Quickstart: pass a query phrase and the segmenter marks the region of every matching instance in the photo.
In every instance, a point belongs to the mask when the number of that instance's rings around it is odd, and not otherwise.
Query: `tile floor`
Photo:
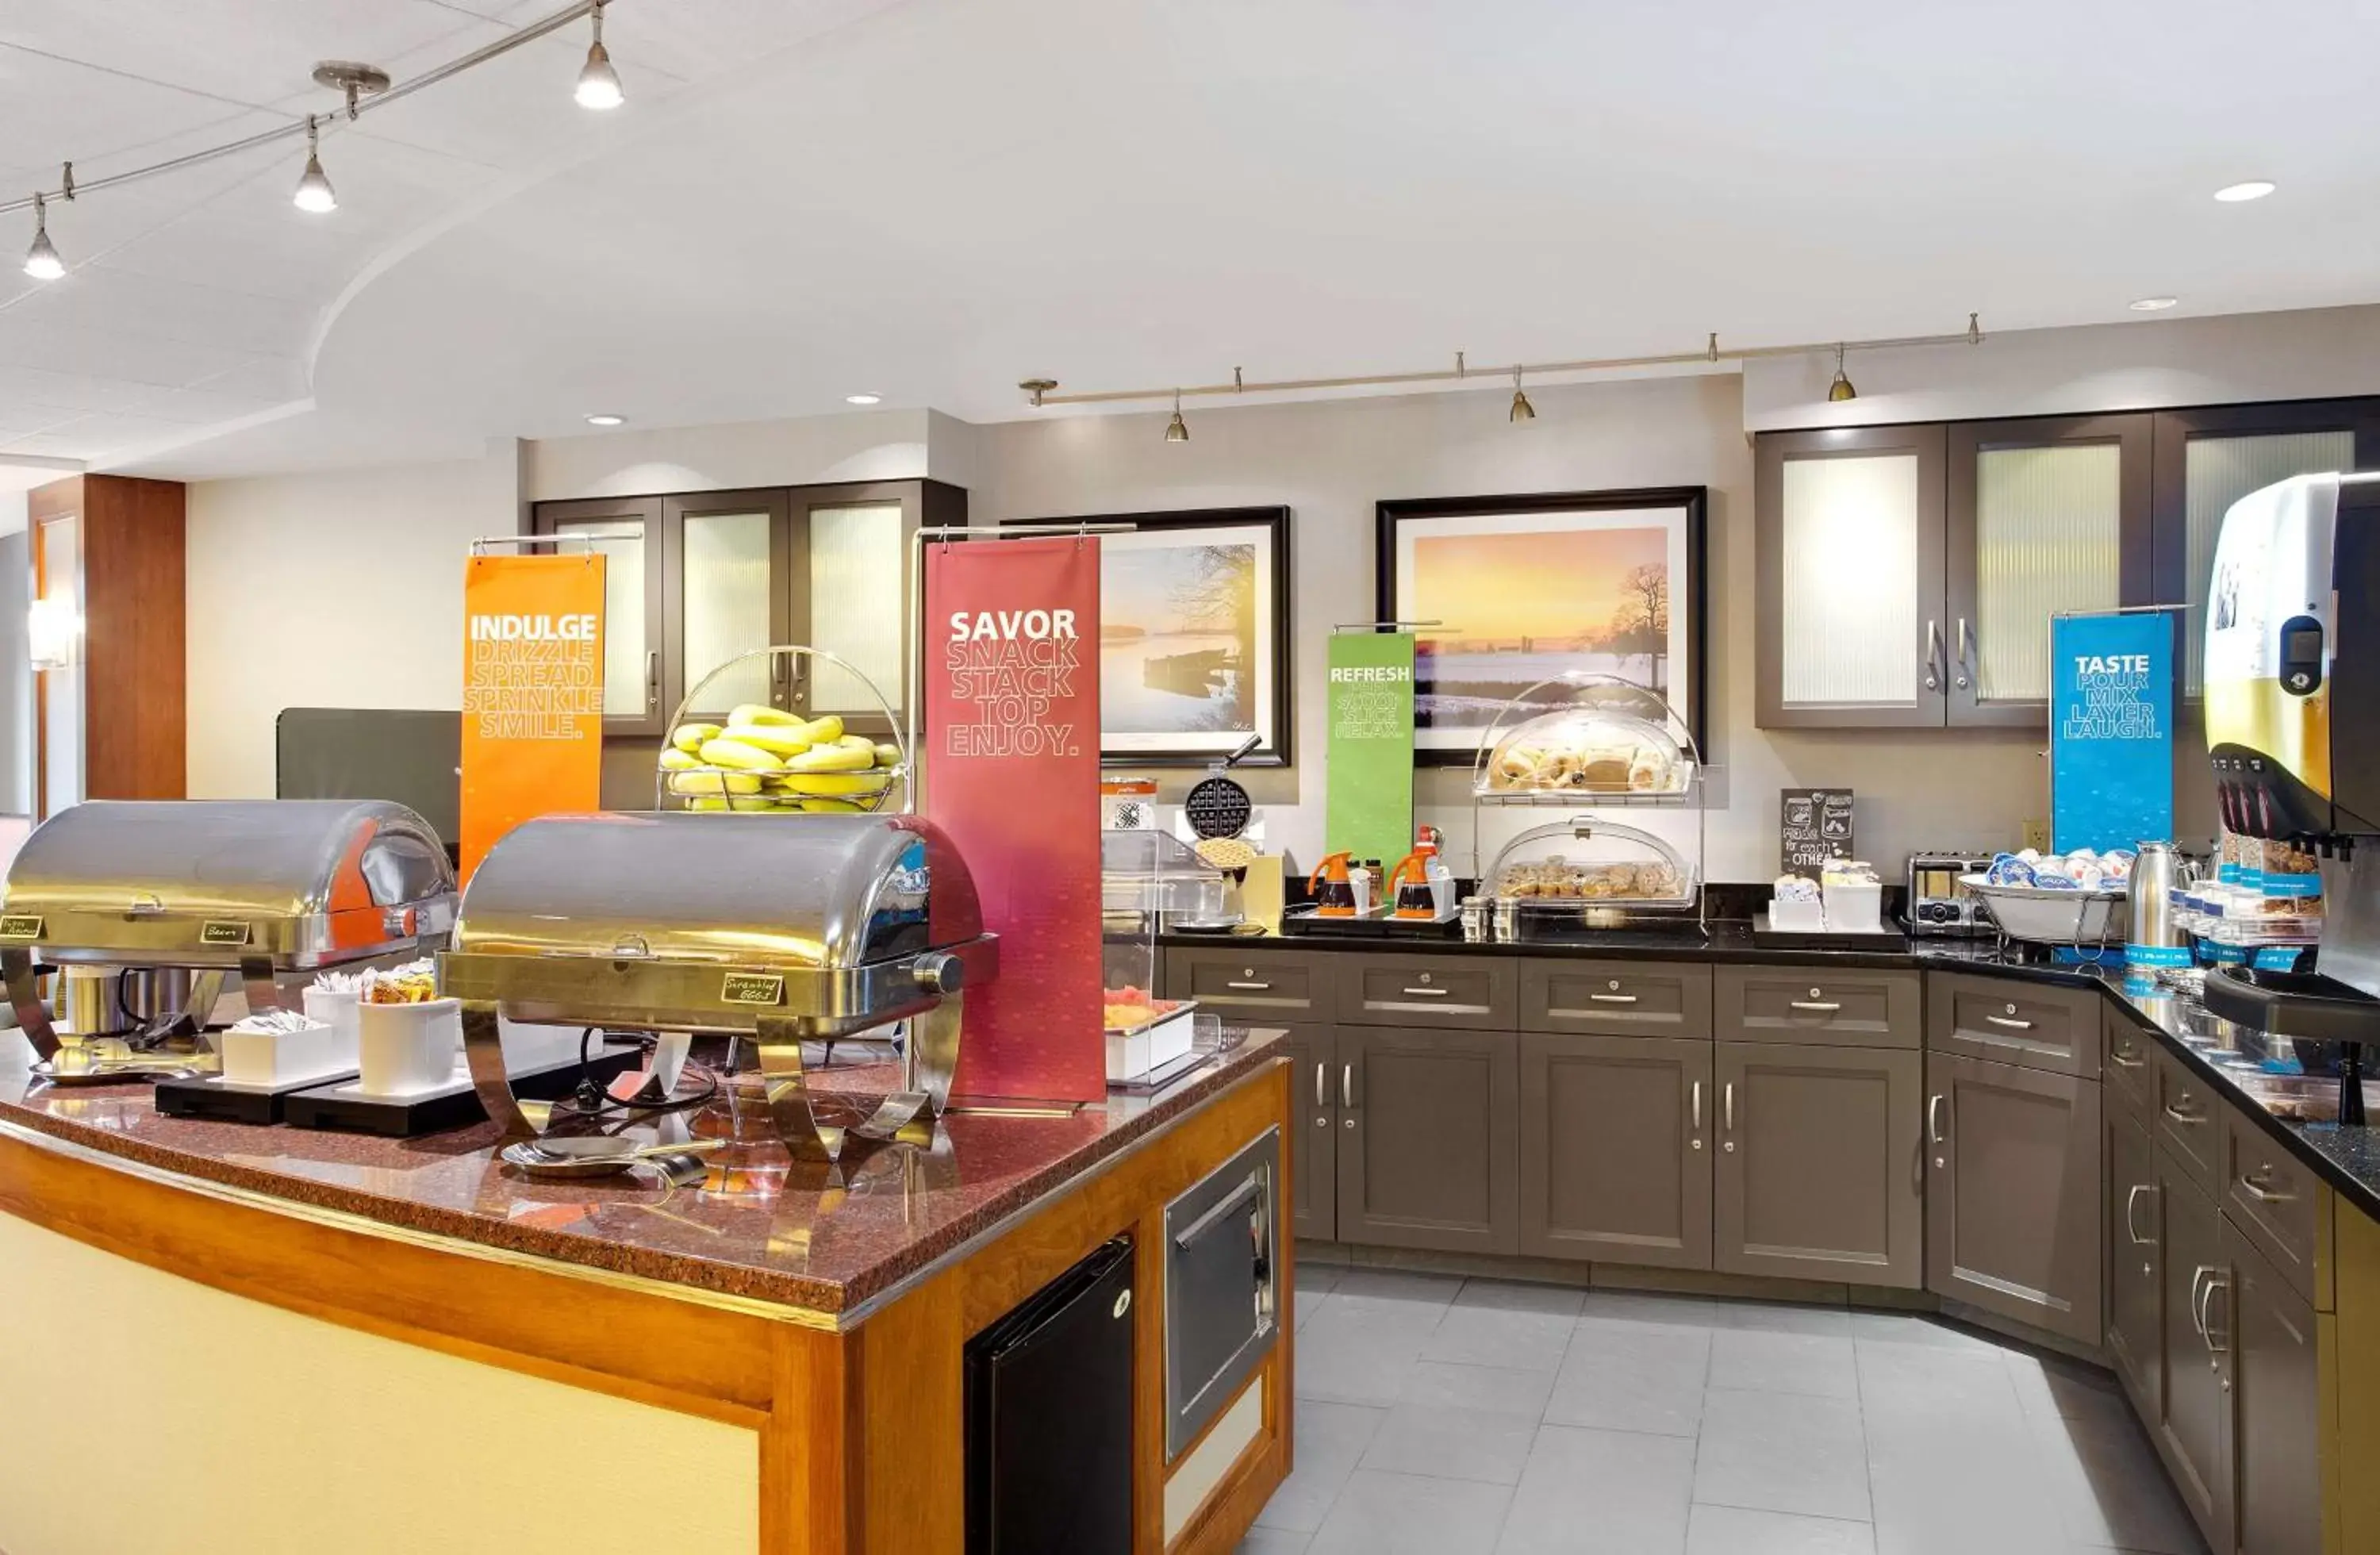
[[[1297,1294],[1297,1467],[1241,1547],[1243,1555],[2204,1555],[2204,1548],[2111,1377],[1925,1318],[1769,1304],[1598,1292],[1302,1263]]]

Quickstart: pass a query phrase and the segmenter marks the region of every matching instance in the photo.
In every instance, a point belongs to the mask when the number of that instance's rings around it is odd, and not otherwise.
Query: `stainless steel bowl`
[[[2010,938],[2033,943],[2122,946],[2128,937],[2130,919],[2129,895],[2123,887],[2089,891],[1994,884],[1983,873],[1961,876],[1961,883],[1985,905],[1994,920]]]

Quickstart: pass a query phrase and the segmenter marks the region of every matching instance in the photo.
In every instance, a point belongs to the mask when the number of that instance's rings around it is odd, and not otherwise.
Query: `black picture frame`
[[[1269,661],[1269,716],[1258,720],[1264,741],[1239,761],[1240,766],[1285,767],[1293,760],[1294,723],[1293,580],[1291,542],[1291,508],[1278,505],[1084,515],[1005,520],[1007,526],[1123,526],[1137,533],[1243,528],[1257,537],[1271,575],[1269,610],[1258,600],[1255,626],[1270,636],[1258,656]],[[1149,735],[1119,735],[1102,728],[1100,747],[1102,766],[1113,768],[1200,768],[1213,764],[1231,752],[1220,740],[1185,745],[1151,744]],[[1109,548],[1102,546],[1102,572],[1105,577]]]
[[[1400,597],[1399,565],[1402,527],[1419,520],[1477,519],[1479,534],[1500,533],[1497,520],[1570,513],[1672,512],[1682,529],[1682,584],[1673,579],[1668,589],[1667,610],[1684,610],[1681,649],[1684,661],[1666,676],[1672,692],[1683,690],[1686,702],[1679,709],[1704,762],[1711,761],[1707,674],[1707,487],[1674,486],[1582,492],[1390,500],[1378,502],[1375,536],[1376,610],[1382,622],[1415,619],[1415,602]],[[1419,767],[1469,766],[1475,760],[1478,736],[1492,714],[1450,725],[1435,724],[1416,707],[1415,759]],[[1494,636],[1494,622],[1448,622],[1469,636]],[[1469,737],[1432,744],[1428,736],[1432,728]],[[1427,695],[1427,685],[1417,679],[1417,702]]]

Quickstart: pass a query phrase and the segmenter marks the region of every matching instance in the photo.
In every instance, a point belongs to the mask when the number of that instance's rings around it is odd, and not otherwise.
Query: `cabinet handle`
[[[1994,1014],[1986,1015],[1985,1019],[1990,1023],[2006,1028],[2017,1030],[2032,1030],[2034,1023],[2028,1020]]]
[[[2254,1173],[2242,1173],[2240,1179],[2240,1184],[2252,1197],[2264,1202],[2285,1202],[2295,1198],[2294,1194],[2267,1187],[2257,1181]]]
[[[1639,1002],[1639,996],[1632,994],[1603,992],[1596,992],[1588,995],[1591,1002],[1622,1004],[1633,1004]]]
[[[1318,1061],[1315,1065],[1314,1083],[1315,1104],[1318,1109],[1328,1106],[1327,1063]]]
[[[1690,1107],[1691,1127],[1698,1133],[1702,1125],[1702,1084],[1698,1079],[1692,1082],[1690,1089]]]
[[[1972,665],[1971,648],[1973,638],[1968,618],[1961,615],[1957,621],[1957,657],[1960,670],[1956,684],[1963,690],[1969,685]]]
[[[1807,1012],[1829,1014],[1839,1012],[1841,1008],[1840,1002],[1805,1000],[1790,1001],[1792,1009]]]
[[[2146,1066],[2146,1060],[2128,1056],[2131,1050],[2128,1047],[2112,1047],[2109,1051],[2109,1060],[2119,1067],[2131,1069],[2139,1069]]]
[[[1226,984],[1227,990],[1244,991],[1269,991],[1272,986],[1269,982],[1255,981],[1231,981]]]
[[[2205,1122],[2204,1115],[2182,1111],[2173,1103],[2167,1103],[2162,1110],[2165,1115],[2179,1123],[2190,1125],[2195,1125]]]
[[[2194,1313],[2197,1329],[2211,1355],[2219,1355],[2228,1351],[2228,1334],[2226,1343],[2216,1343],[2212,1322],[2212,1302],[2217,1290],[2228,1291],[2229,1278],[2218,1265],[2204,1269],[2206,1277],[2196,1299]]]
[[[647,680],[649,711],[657,711],[659,707],[661,674],[661,663],[658,650],[650,650],[648,655],[648,672]]]
[[[1929,618],[1926,625],[1925,674],[1925,690],[1938,690],[1940,683],[1939,668],[1942,651],[1942,638],[1937,619]]]
[[[2156,1191],[2154,1184],[2133,1184],[2128,1191],[2125,1208],[2125,1229],[2130,1241],[2136,1245],[2156,1245],[2155,1238],[2143,1238],[2139,1235],[2136,1227],[2135,1208],[2142,1194]]]
[[[1353,1110],[1354,1103],[1354,1099],[1353,1075],[1352,1064],[1344,1064],[1342,1071],[1341,1097],[1342,1108]]]
[[[1929,1143],[1939,1145],[1946,1141],[1940,1126],[1940,1109],[1946,1099],[1945,1095],[1937,1092],[1927,1099],[1926,1120]]]
[[[787,684],[788,661],[784,656],[773,654],[771,657],[771,675],[772,686],[782,687]]]
[[[1419,997],[1447,997],[1452,991],[1449,989],[1435,987],[1406,987],[1401,991],[1407,996]]]
[[[1732,1082],[1723,1085],[1723,1118],[1724,1127],[1732,1134],[1735,1127],[1735,1090]]]

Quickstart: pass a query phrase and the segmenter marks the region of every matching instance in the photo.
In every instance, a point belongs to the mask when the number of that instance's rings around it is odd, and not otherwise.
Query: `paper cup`
[[[376,1095],[400,1095],[442,1088],[455,1081],[460,1039],[460,1000],[448,998],[415,1003],[387,1004],[362,1002],[357,1006],[360,1090]]]
[[[310,1019],[333,1027],[334,1050],[346,1067],[355,1067],[358,1061],[359,1044],[358,1012],[360,995],[355,991],[334,991],[317,987],[308,987],[303,991],[303,1012]]]

